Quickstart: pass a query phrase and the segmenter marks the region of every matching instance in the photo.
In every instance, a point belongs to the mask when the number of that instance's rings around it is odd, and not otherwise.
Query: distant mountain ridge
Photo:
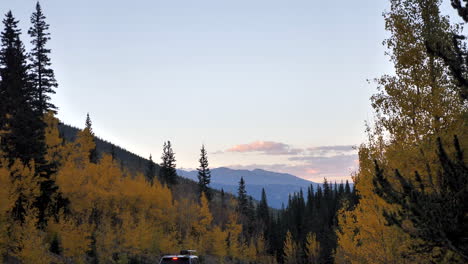
[[[282,205],[287,206],[289,194],[303,190],[305,194],[307,189],[311,184],[315,191],[318,186],[323,186],[321,184],[309,181],[290,174],[284,173],[273,172],[260,169],[248,170],[240,170],[223,167],[211,169],[213,178],[209,187],[219,190],[224,189],[224,191],[236,195],[239,182],[241,177],[245,178],[247,194],[252,196],[256,200],[260,200],[262,187],[266,191],[268,203],[270,207],[280,209]],[[135,172],[144,172],[146,168],[148,160],[123,148],[102,139],[95,137],[98,154],[114,152],[115,156],[121,163],[121,165]],[[59,123],[59,130],[62,137],[69,141],[73,141],[78,133],[79,129],[62,123]],[[196,182],[198,182],[197,171],[177,170],[179,176],[194,181],[191,188],[196,188]],[[159,172],[159,165],[156,163],[156,171]]]
[[[283,204],[286,206],[288,202],[289,194],[300,191],[302,189],[304,193],[312,185],[315,191],[321,184],[306,180],[290,174],[284,173],[273,172],[260,169],[248,170],[237,170],[224,167],[211,169],[212,178],[210,186],[215,189],[219,189],[223,188],[225,191],[236,195],[239,182],[241,177],[245,179],[247,193],[257,200],[260,200],[262,187],[266,192],[269,205],[274,208],[281,208]],[[197,181],[197,171],[178,170],[178,174],[183,177]]]

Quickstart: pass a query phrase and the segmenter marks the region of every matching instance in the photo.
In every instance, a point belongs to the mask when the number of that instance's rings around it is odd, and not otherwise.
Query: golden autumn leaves
[[[391,11],[385,13],[386,28],[392,35],[384,42],[390,51],[389,55],[395,66],[395,76],[386,75],[376,80],[380,90],[371,99],[376,115],[375,122],[368,127],[368,142],[359,148],[359,171],[354,175],[355,187],[360,197],[359,205],[349,211],[342,209],[339,214],[338,245],[335,256],[336,263],[430,263],[440,250],[434,247],[430,253],[417,252],[414,248],[424,242],[412,238],[396,226],[389,226],[383,214],[384,210],[390,212],[398,210],[397,206],[388,204],[375,193],[372,180],[375,176],[374,160],[387,171],[399,170],[402,174],[412,176],[416,170],[426,175],[433,175],[439,168],[438,158],[436,152],[436,141],[439,136],[444,144],[450,145],[454,135],[458,135],[466,150],[467,137],[466,120],[467,106],[458,96],[456,87],[452,81],[442,60],[427,53],[423,34],[427,27],[422,17],[422,8],[417,0],[391,0]],[[446,32],[453,31],[446,17],[441,19],[437,27]],[[396,182],[395,178],[388,177],[389,181]],[[426,177],[423,181],[427,183],[430,179]],[[450,262],[457,261],[453,258]]]
[[[208,201],[203,194],[198,202],[183,198],[175,200],[170,189],[156,181],[152,183],[147,182],[143,174],[130,172],[112,159],[111,155],[103,154],[97,163],[90,162],[89,153],[95,147],[92,133],[86,129],[79,132],[74,142],[64,142],[59,136],[57,119],[50,113],[44,117],[47,124],[46,135],[47,150],[46,161],[60,164],[57,172],[53,177],[63,196],[69,200],[68,212],[63,212],[55,219],[48,219],[48,225],[42,230],[36,228],[36,217],[32,206],[27,206],[26,218],[23,224],[16,222],[9,216],[19,193],[24,196],[24,204],[31,204],[39,194],[39,179],[30,168],[35,166],[25,166],[19,161],[8,169],[3,164],[0,168],[0,182],[2,186],[0,193],[0,252],[16,257],[26,263],[63,263],[70,261],[77,263],[85,263],[91,254],[104,263],[125,262],[132,258],[158,259],[160,254],[174,252],[186,248],[197,249],[200,254],[210,254],[222,261],[227,257],[231,259],[255,260],[261,263],[271,263],[265,252],[265,241],[262,236],[253,241],[245,241],[241,239],[242,227],[235,212],[235,200],[231,201],[226,209],[227,219],[222,225],[215,225]],[[49,250],[52,243],[59,243],[60,257],[50,254]]]

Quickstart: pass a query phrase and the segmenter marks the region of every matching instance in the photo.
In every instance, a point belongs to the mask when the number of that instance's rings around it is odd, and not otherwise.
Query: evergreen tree
[[[152,184],[153,184],[156,171],[155,170],[155,164],[152,158],[152,155],[150,154],[148,163],[147,168],[145,175],[146,176],[146,180]]]
[[[26,165],[34,164],[34,169],[36,176],[41,177],[40,186],[40,194],[33,203],[37,210],[38,222],[42,227],[50,216],[57,216],[58,212],[65,207],[68,202],[59,194],[57,186],[51,176],[57,169],[57,164],[48,164],[45,159],[46,152],[44,115],[40,108],[36,90],[34,86],[34,81],[28,72],[30,68],[27,64],[24,47],[20,39],[20,31],[17,27],[18,22],[14,18],[10,10],[3,21],[5,30],[1,33],[0,68],[0,96],[3,100],[0,104],[0,147],[7,158],[11,161],[18,158]],[[20,194],[13,211],[23,212]],[[23,213],[16,213],[17,218],[23,221]],[[46,103],[48,98],[43,98]]]
[[[205,193],[207,200],[211,200],[212,195],[209,187],[207,186],[210,184],[211,178],[211,173],[209,167],[207,155],[204,145],[202,145],[200,157],[199,161],[200,163],[200,167],[196,170],[198,170],[198,185],[200,194]]]
[[[221,208],[224,209],[226,208],[226,202],[224,189],[222,187],[220,195],[221,199]]]
[[[33,104],[34,100],[34,92],[29,77],[24,46],[20,39],[20,29],[18,29],[18,22],[13,16],[10,10],[3,21],[4,26],[4,30],[1,34],[0,67],[0,98],[2,98],[0,105],[0,133],[1,147],[5,155],[11,160],[18,158],[26,164],[33,160],[39,164],[44,164],[45,146],[41,134],[43,135],[44,124],[41,117],[38,116]]]
[[[351,194],[351,190],[348,180],[346,180],[345,187],[345,193],[346,195],[350,195]]]
[[[258,218],[261,219],[261,225],[262,223],[264,230],[270,223],[270,214],[265,191],[263,187],[262,190],[261,199],[257,208],[257,213],[256,213]]]
[[[244,229],[248,232],[245,232],[246,241],[250,241],[253,236],[254,236],[255,222],[255,216],[256,218],[255,212],[255,208],[253,200],[254,199],[250,196],[248,196],[248,201],[246,215],[245,219],[248,221],[245,223],[244,224]]]
[[[85,123],[85,127],[84,131],[92,136],[92,139],[94,144],[94,148],[90,150],[89,157],[90,162],[95,163],[99,162],[98,161],[98,157],[97,148],[95,144],[95,136],[92,127],[92,122],[90,118],[89,113],[87,113],[87,115]]]
[[[116,158],[115,147],[112,143],[111,148],[111,155],[113,162]]]
[[[238,200],[237,211],[242,215],[247,215],[248,204],[248,200],[245,183],[243,177],[241,177],[238,188]]]
[[[402,208],[396,212],[384,211],[384,215],[389,223],[396,226],[413,237],[422,240],[419,250],[425,252],[430,252],[436,247],[442,248],[444,254],[441,259],[450,252],[457,255],[468,262],[468,202],[468,168],[457,138],[455,136],[454,143],[456,151],[454,158],[450,158],[443,147],[439,137],[438,142],[438,155],[441,168],[439,172],[437,181],[427,183],[423,181],[420,174],[416,171],[413,182],[401,175],[399,170],[395,170],[395,177],[398,181],[398,187],[394,186],[384,174],[384,170],[375,162],[376,177],[373,182],[377,194],[391,204],[398,204]],[[403,224],[404,221],[409,221],[411,225]]]
[[[172,185],[177,184],[177,176],[175,160],[175,154],[172,149],[171,143],[172,142],[168,141],[164,143],[163,148],[162,161],[160,170],[160,174],[161,182],[165,184]]]
[[[438,6],[440,1],[420,1],[419,4],[422,11],[422,18],[425,23],[424,35],[423,36],[426,47],[429,54],[441,58],[448,67],[451,75],[456,82],[459,89],[460,97],[464,100],[468,100],[468,51],[466,45],[466,37],[456,31],[448,33],[440,28],[441,21]],[[464,0],[464,5],[461,0],[451,0],[452,7],[457,10],[459,16],[463,19],[465,23],[468,23],[468,2]]]
[[[20,39],[20,29],[18,29],[18,22],[13,16],[10,10],[3,21],[4,30],[1,34],[0,67],[0,96],[1,100],[0,107],[0,151],[9,161],[8,166],[12,166],[15,160],[18,159],[28,166],[33,159],[38,164],[44,164],[45,146],[43,140],[41,143],[38,132],[43,128],[43,123],[41,119],[37,117],[33,104],[33,91],[29,77],[24,46]],[[24,215],[26,211],[23,195],[23,190],[17,190],[19,193],[12,212],[15,219],[24,221]],[[23,175],[15,175],[16,178],[21,179]]]
[[[49,26],[45,21],[46,18],[43,13],[39,2],[37,2],[35,11],[31,17],[31,23],[32,25],[28,32],[32,39],[31,43],[33,47],[32,52],[28,55],[31,63],[30,73],[31,71],[32,84],[34,88],[34,94],[37,110],[44,115],[47,111],[56,109],[56,107],[51,103],[49,94],[55,94],[54,90],[58,85],[55,79],[54,72],[50,67],[51,65],[49,55],[51,51],[45,47],[50,38],[50,33],[48,32]]]

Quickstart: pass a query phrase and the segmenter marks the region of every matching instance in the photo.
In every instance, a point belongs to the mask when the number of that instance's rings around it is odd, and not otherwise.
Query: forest
[[[202,263],[282,263],[286,264],[325,263],[468,263],[468,167],[465,152],[468,147],[468,52],[462,25],[468,22],[468,1],[450,0],[462,23],[456,24],[440,11],[442,0],[390,0],[390,9],[382,14],[389,37],[383,43],[396,72],[373,79],[377,92],[369,100],[376,117],[364,127],[368,138],[359,147],[359,169],[352,176],[354,184],[324,181],[322,186],[290,194],[288,203],[280,210],[270,208],[264,190],[260,202],[247,195],[245,188],[248,183],[241,179],[236,195],[210,188],[210,171],[207,149],[201,145],[197,182],[179,177],[176,171],[176,157],[170,141],[164,143],[160,162],[155,158],[144,159],[95,136],[90,115],[84,121],[84,128],[78,130],[65,125],[66,120],[57,119],[58,109],[50,100],[58,87],[47,44],[51,37],[46,17],[38,1],[27,32],[32,49],[26,50],[19,22],[11,11],[4,15],[0,49],[0,251],[2,263],[120,263],[158,263],[162,255],[186,249],[196,249]]]

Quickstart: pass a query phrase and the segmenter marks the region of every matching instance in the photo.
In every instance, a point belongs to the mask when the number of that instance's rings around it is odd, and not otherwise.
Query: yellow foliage
[[[61,248],[62,248],[64,256],[71,259],[77,263],[85,263],[85,259],[86,253],[90,248],[91,240],[91,226],[85,222],[86,223],[80,223],[71,217],[67,218],[63,217],[60,217],[58,222],[53,221],[49,221],[48,231],[53,234],[57,234],[59,238]]]
[[[10,201],[16,202],[20,197],[21,199],[23,208],[28,209],[32,208],[32,206],[35,200],[40,194],[40,190],[39,185],[42,179],[35,175],[34,162],[29,162],[31,164],[25,165],[17,159],[9,169],[11,179],[12,178],[11,195]]]
[[[252,238],[247,245],[247,243],[244,244],[243,257],[243,259],[247,261],[252,260],[256,260],[258,255],[256,246]]]
[[[63,143],[58,131],[58,121],[51,112],[43,116],[47,126],[45,137],[47,148],[46,161],[58,165],[57,175],[52,175],[62,194],[70,203],[67,213],[61,215],[56,219],[49,219],[44,231],[37,229],[35,225],[36,218],[33,212],[33,202],[39,195],[41,178],[34,174],[35,162],[25,165],[16,160],[10,167],[5,167],[6,161],[0,160],[0,212],[0,254],[14,255],[26,263],[47,263],[61,261],[77,263],[84,263],[90,250],[97,256],[100,263],[115,263],[115,256],[119,256],[118,263],[125,263],[129,256],[136,255],[151,259],[157,259],[159,254],[175,252],[181,249],[196,249],[201,255],[208,254],[215,255],[221,263],[228,257],[239,260],[254,261],[261,263],[274,263],[273,258],[268,259],[265,252],[265,242],[263,237],[252,241],[248,244],[242,241],[242,227],[236,214],[231,209],[227,210],[228,220],[224,230],[214,224],[209,202],[204,194],[200,197],[199,203],[189,199],[174,200],[170,189],[156,181],[150,185],[141,173],[131,174],[123,171],[112,159],[110,155],[103,154],[101,159],[96,163],[90,163],[89,158],[90,151],[95,147],[91,132],[87,129],[79,132],[75,142]],[[28,212],[24,224],[15,223],[11,218],[11,211],[19,197]],[[60,259],[51,259],[57,257],[48,251],[51,236],[58,239],[61,252]],[[236,208],[232,199],[230,208]]]
[[[295,264],[299,262],[298,255],[298,247],[292,236],[291,232],[289,231],[288,231],[285,238],[283,250],[284,252],[284,263],[287,264]]]
[[[305,252],[307,257],[308,263],[312,264],[319,263],[320,245],[321,244],[317,241],[316,234],[308,233],[306,237]]]
[[[13,228],[14,232],[16,250],[12,253],[17,257],[25,264],[49,264],[52,259],[50,254],[48,251],[49,246],[46,242],[46,234],[36,228],[36,216],[33,211],[29,211],[29,213],[25,216],[25,220],[23,224],[18,224]]]
[[[242,226],[239,222],[238,217],[234,214],[236,213],[230,213],[228,217],[228,221],[225,227],[225,231],[227,235],[226,242],[226,246],[227,256],[236,258],[240,258],[242,255],[241,256],[242,250],[242,244],[240,238],[242,230]]]
[[[51,111],[44,115],[44,121],[47,125],[45,129],[45,142],[47,146],[47,151],[45,156],[45,160],[49,163],[59,164],[62,162],[64,153],[64,147],[62,143],[64,141],[60,138],[60,134],[58,129],[58,125],[59,121],[54,115],[55,114]]]
[[[5,160],[0,160],[0,187],[1,185],[0,192],[0,215],[2,215],[12,208],[15,201],[12,196],[13,185],[10,170],[6,168],[7,161]]]
[[[220,227],[216,226],[215,226],[210,233],[211,241],[211,250],[207,252],[218,257],[222,260],[227,254],[226,245],[225,247],[226,239],[227,237],[225,232],[222,231]]]
[[[198,250],[201,254],[205,254],[209,249],[208,240],[209,242],[209,235],[208,230],[211,226],[212,220],[213,218],[208,205],[208,200],[203,192],[200,198],[200,204],[197,209],[197,217],[193,223],[192,222],[191,236],[193,236],[193,240],[195,241],[195,245]]]
[[[360,197],[359,204],[351,211],[341,210],[338,217],[339,221],[338,244],[336,255],[336,263],[427,263],[430,256],[414,252],[411,248],[421,242],[412,239],[400,229],[394,226],[389,226],[383,215],[383,210],[391,212],[399,209],[395,206],[388,204],[374,193],[373,182],[375,172],[374,159],[386,171],[389,182],[397,182],[391,172],[397,168],[406,177],[414,176],[414,171],[419,171],[425,182],[429,182],[439,166],[436,154],[436,140],[439,136],[447,146],[454,135],[458,135],[461,142],[467,142],[466,124],[463,117],[468,109],[461,101],[443,63],[439,60],[427,54],[422,31],[424,26],[418,1],[407,0],[401,1],[391,0],[391,10],[385,16],[386,26],[392,35],[385,43],[390,50],[391,59],[395,64],[396,76],[386,75],[377,80],[379,92],[372,97],[372,106],[376,113],[375,123],[368,127],[368,142],[360,147],[359,156],[359,170],[355,176],[355,187]],[[449,30],[447,21],[442,19],[440,23],[442,30]]]
[[[156,227],[154,223],[148,220],[144,213],[139,213],[138,215],[132,216],[129,211],[125,211],[120,217],[122,222],[122,226],[121,228],[123,244],[124,251],[131,252],[138,254],[147,254],[155,250],[154,245],[155,239],[161,239],[156,237],[157,232]]]

